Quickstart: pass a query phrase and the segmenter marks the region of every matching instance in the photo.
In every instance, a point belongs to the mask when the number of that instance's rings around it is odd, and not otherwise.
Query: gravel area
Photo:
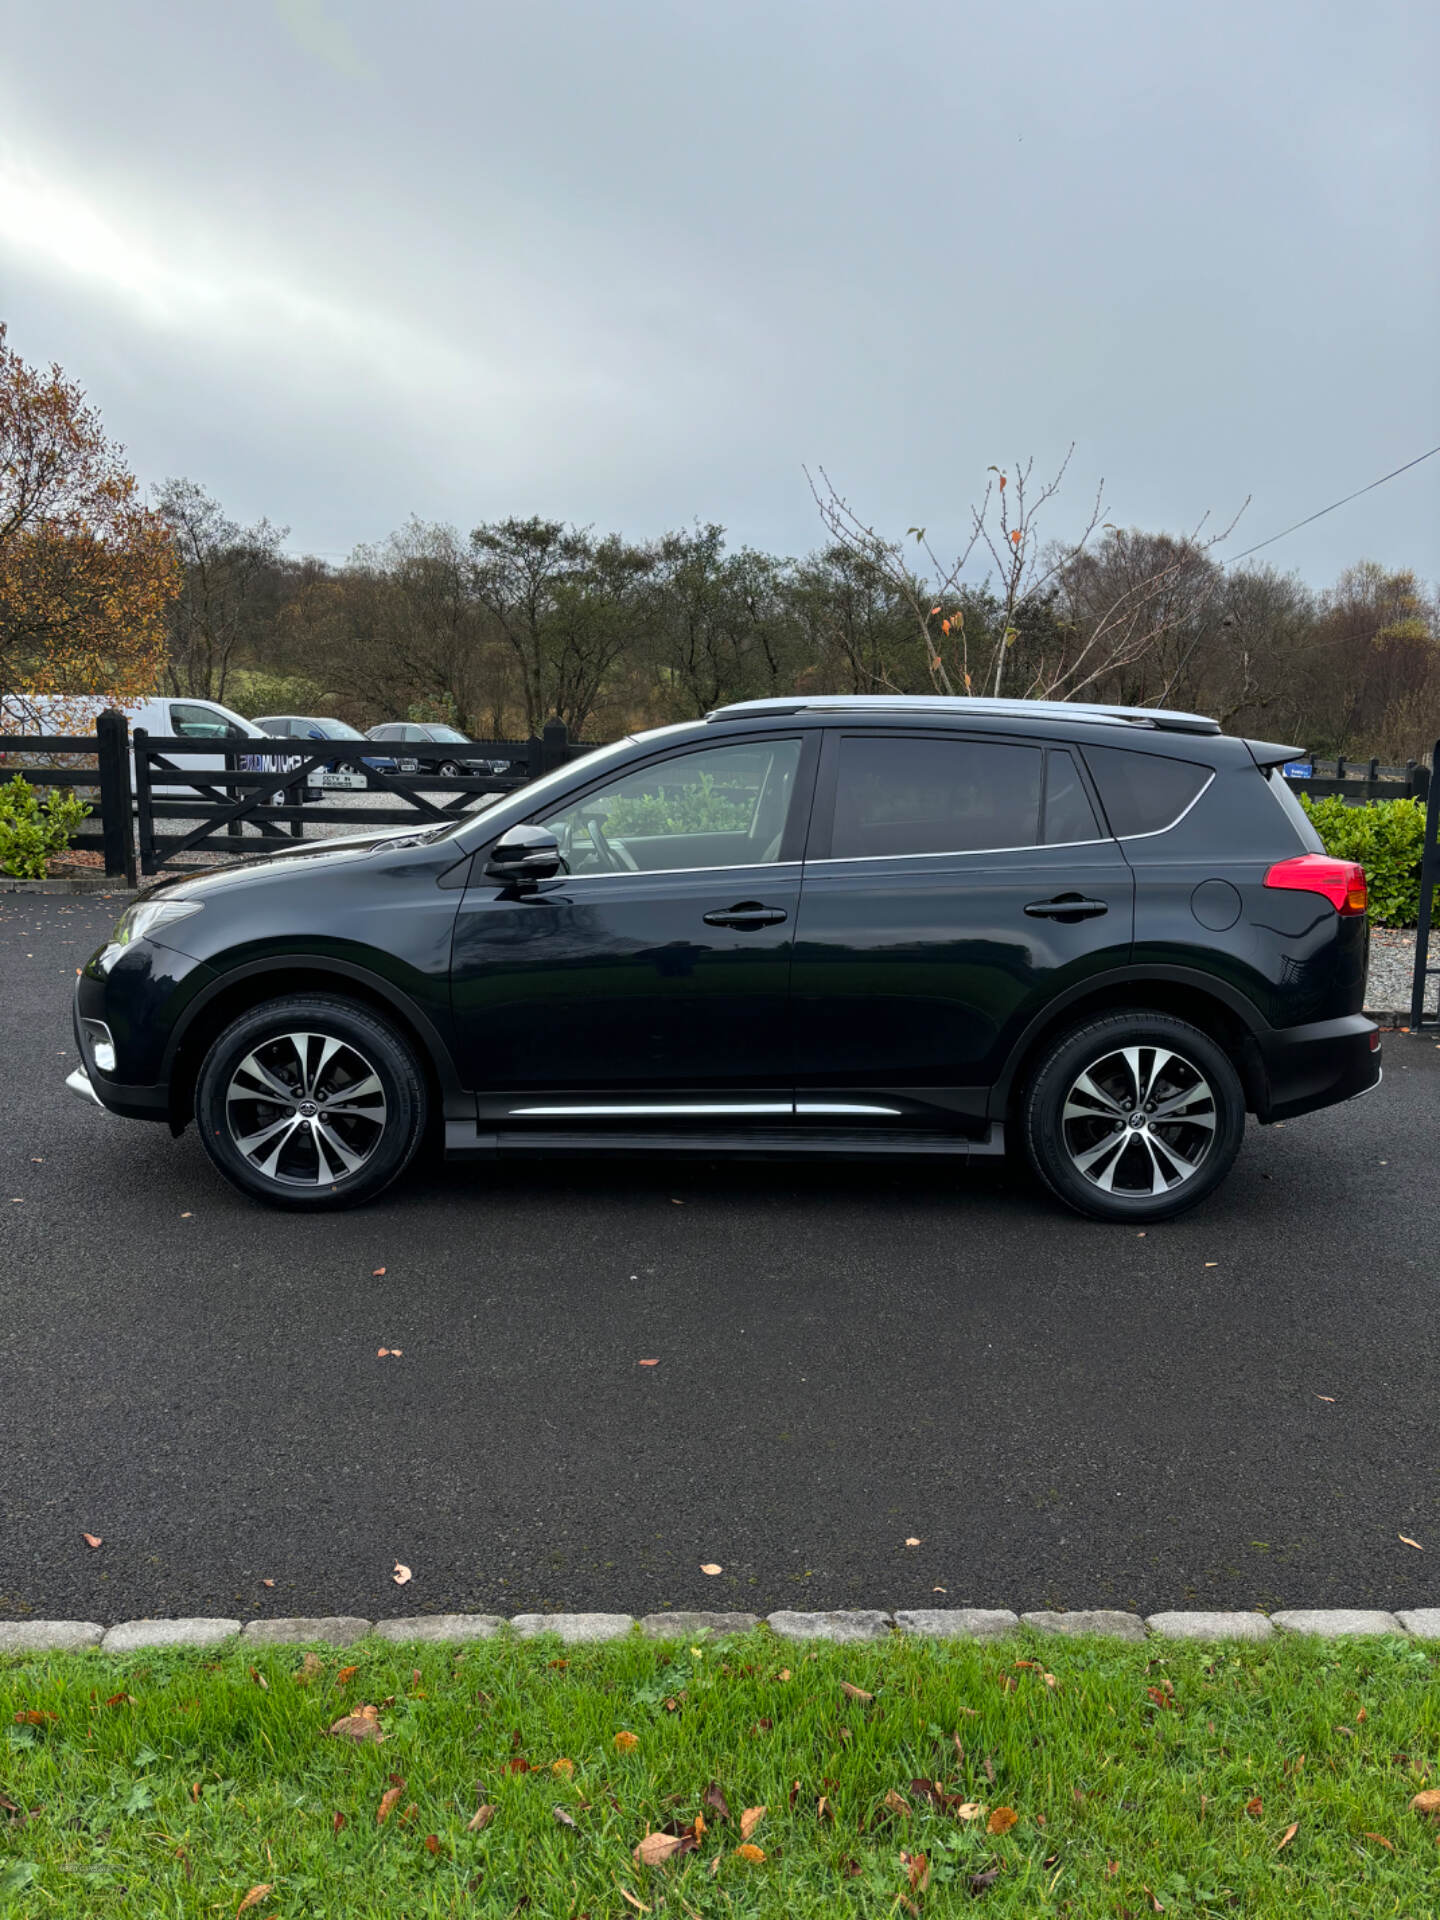
[[[1372,934],[1365,1008],[1371,1012],[1397,1013],[1409,1018],[1416,936],[1413,930],[1374,928]],[[1427,986],[1426,1007],[1429,1012],[1436,1011],[1440,980],[1432,977]],[[1440,966],[1440,941],[1431,940],[1431,963]]]

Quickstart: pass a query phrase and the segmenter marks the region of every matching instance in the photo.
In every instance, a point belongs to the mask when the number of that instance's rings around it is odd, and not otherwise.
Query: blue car
[[[254,723],[268,734],[296,739],[358,741],[368,739],[363,732],[335,718],[290,715],[262,717]],[[309,775],[308,785],[324,788],[365,788],[370,783],[351,762],[331,762]],[[397,763],[392,757],[366,755],[364,766],[386,773],[397,772]]]

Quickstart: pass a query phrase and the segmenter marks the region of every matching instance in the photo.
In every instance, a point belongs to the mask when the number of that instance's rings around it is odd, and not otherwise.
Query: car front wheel
[[[276,1206],[310,1210],[345,1207],[374,1197],[407,1167],[423,1135],[426,1116],[426,1086],[409,1047],[391,1025],[364,1006],[319,995],[295,995],[267,1003],[240,1016],[217,1037],[205,1057],[197,1079],[195,1109],[201,1138],[216,1167],[240,1190]]]
[[[1245,1106],[1242,1084],[1225,1050],[1205,1032],[1173,1016],[1138,1010],[1106,1016],[1063,1034],[1039,1059],[1023,1100],[1023,1134],[1030,1163],[1047,1186],[1073,1210],[1109,1222],[1170,1218],[1208,1196],[1230,1171],[1243,1138]]]

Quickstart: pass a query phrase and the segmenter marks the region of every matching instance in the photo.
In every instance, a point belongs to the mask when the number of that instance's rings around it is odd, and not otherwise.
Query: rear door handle
[[[1076,894],[1032,903],[1024,906],[1024,912],[1031,917],[1047,917],[1062,920],[1079,920],[1102,915],[1108,912],[1108,902],[1090,899]]]
[[[785,922],[788,917],[786,910],[768,908],[757,902],[742,902],[728,909],[708,912],[703,915],[704,923],[709,926],[745,931],[757,930]]]

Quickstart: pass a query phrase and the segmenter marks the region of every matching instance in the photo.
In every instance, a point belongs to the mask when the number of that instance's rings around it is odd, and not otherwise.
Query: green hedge
[[[68,847],[91,809],[71,790],[51,789],[43,803],[32,787],[18,774],[0,788],[0,873],[27,879],[45,879],[50,858]]]
[[[1303,795],[1300,801],[1318,830],[1328,854],[1362,863],[1367,877],[1371,922],[1390,927],[1409,927],[1417,924],[1426,811],[1424,805],[1412,797],[1352,807],[1337,796],[1314,801]]]

